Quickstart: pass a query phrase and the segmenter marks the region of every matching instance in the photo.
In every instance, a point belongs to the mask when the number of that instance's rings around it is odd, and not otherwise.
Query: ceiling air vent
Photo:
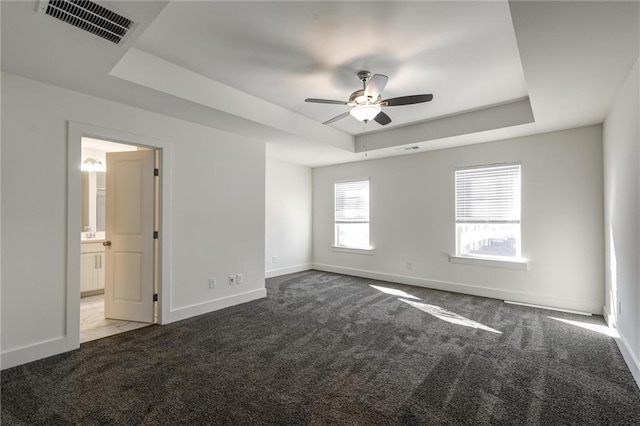
[[[72,25],[116,44],[121,44],[132,31],[136,24],[130,19],[109,7],[92,1],[76,0],[40,0],[40,10],[47,15]]]

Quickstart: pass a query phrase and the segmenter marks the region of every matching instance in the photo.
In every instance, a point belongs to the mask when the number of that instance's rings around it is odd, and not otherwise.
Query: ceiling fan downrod
[[[366,88],[366,83],[369,78],[370,78],[371,74],[372,73],[366,70],[360,70],[357,75],[360,80],[362,81],[363,85],[363,89]]]

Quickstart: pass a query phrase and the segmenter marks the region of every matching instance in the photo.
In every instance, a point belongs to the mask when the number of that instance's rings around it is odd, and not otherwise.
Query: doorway
[[[81,229],[81,147],[82,138],[86,137],[151,149],[156,155],[156,160],[159,167],[159,177],[155,178],[157,207],[155,212],[157,216],[154,221],[159,237],[153,240],[155,249],[155,271],[154,284],[157,291],[151,295],[157,325],[171,322],[173,317],[170,305],[171,285],[171,245],[172,241],[171,222],[171,210],[172,200],[171,183],[172,143],[168,140],[147,136],[140,133],[134,133],[77,122],[69,121],[67,125],[67,164],[68,176],[67,180],[66,279],[66,316],[63,347],[59,351],[70,351],[80,347],[80,259],[81,255],[78,234]]]
[[[81,144],[81,213],[80,296],[80,343],[90,341],[150,325],[156,321],[156,313],[151,294],[142,297],[144,292],[156,294],[155,245],[147,238],[146,248],[131,250],[131,244],[126,241],[118,241],[118,251],[111,244],[111,239],[117,238],[118,228],[131,226],[127,221],[147,222],[139,233],[150,235],[156,230],[157,186],[155,179],[149,177],[143,181],[134,172],[140,172],[140,159],[146,159],[146,167],[149,174],[159,167],[155,150],[149,148],[112,142],[83,136]],[[135,207],[144,202],[149,205],[145,218],[135,217]],[[126,258],[133,252],[140,255],[133,258],[147,258],[144,265],[131,264]],[[118,209],[112,199],[126,207],[119,212],[107,213],[108,209]],[[126,254],[120,257],[114,256],[114,251]],[[111,181],[109,194],[107,181]],[[126,245],[130,250],[121,250]],[[145,280],[136,282],[137,277]],[[133,163],[133,176],[130,172]],[[132,267],[138,270],[129,271]],[[108,171],[107,163],[111,163]]]

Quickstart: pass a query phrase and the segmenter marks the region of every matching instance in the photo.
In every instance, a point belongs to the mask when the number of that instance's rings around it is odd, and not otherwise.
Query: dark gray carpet
[[[80,350],[2,371],[2,425],[60,425],[253,424],[364,424],[480,425],[485,424],[640,425],[640,393],[612,338],[550,317],[603,326],[602,317],[586,317],[504,304],[496,300],[411,287],[315,271],[310,271],[267,280],[268,298],[166,326],[154,326],[83,344]],[[396,295],[369,285],[395,289]]]

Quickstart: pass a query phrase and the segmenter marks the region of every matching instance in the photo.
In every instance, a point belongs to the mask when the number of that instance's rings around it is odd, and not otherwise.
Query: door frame
[[[77,349],[80,345],[80,263],[81,191],[80,185],[81,175],[81,139],[87,137],[159,150],[159,164],[160,172],[159,181],[158,226],[159,236],[156,272],[158,287],[157,324],[166,324],[169,318],[171,286],[170,278],[171,216],[171,179],[170,170],[172,146],[169,141],[83,123],[67,121],[67,146],[68,163],[67,190],[67,217],[66,320],[65,335],[67,350]]]

